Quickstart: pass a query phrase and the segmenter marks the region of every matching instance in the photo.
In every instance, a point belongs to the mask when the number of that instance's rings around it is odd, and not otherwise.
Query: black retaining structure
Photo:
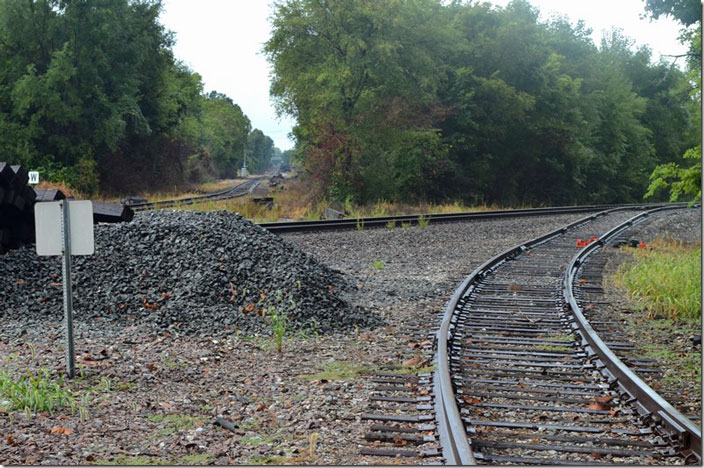
[[[12,165],[0,161],[0,254],[10,249],[17,248],[35,241],[34,219],[33,208],[36,199],[36,195],[33,189],[27,185],[28,179],[28,172],[19,165]]]
[[[40,202],[46,202],[67,199],[61,190],[53,189],[39,189],[35,190],[27,184],[29,179],[28,172],[21,166],[0,162],[0,254],[27,244],[35,243],[34,204]],[[104,222],[112,223],[119,222],[128,222],[133,219],[134,213],[132,209],[125,205],[114,203],[98,201],[93,201],[93,223]]]

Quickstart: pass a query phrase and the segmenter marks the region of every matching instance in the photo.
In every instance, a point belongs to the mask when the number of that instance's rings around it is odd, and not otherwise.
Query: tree
[[[344,199],[349,196],[372,197],[382,187],[363,173],[363,168],[378,164],[381,159],[392,160],[398,150],[381,138],[388,128],[416,133],[420,128],[429,131],[429,112],[435,105],[435,91],[441,78],[441,57],[450,42],[443,23],[444,11],[439,3],[429,0],[387,0],[375,2],[356,0],[337,2],[322,0],[293,0],[276,3],[276,12],[272,19],[272,36],[263,48],[273,68],[271,94],[275,98],[278,111],[296,117],[298,126],[293,133],[298,137],[305,164],[310,174],[320,179],[319,188],[334,198]]]
[[[258,129],[253,129],[248,136],[246,153],[247,155],[247,164],[250,172],[257,173],[261,173],[269,167],[271,158],[274,154],[275,147],[273,140]]]
[[[661,15],[669,15],[681,22],[685,27],[696,26],[692,29],[683,29],[680,40],[685,43],[689,43],[690,49],[687,55],[688,77],[690,85],[685,88],[688,92],[691,128],[697,142],[701,142],[701,71],[702,67],[701,56],[702,51],[701,40],[701,33],[702,7],[700,1],[690,0],[646,0],[646,10],[652,17],[657,19]],[[701,143],[685,151],[680,161],[661,164],[654,169],[650,177],[651,182],[644,196],[646,198],[653,197],[666,188],[670,193],[669,201],[677,201],[683,194],[694,201],[701,199]]]
[[[248,136],[251,130],[250,120],[245,116],[240,107],[225,95],[213,91],[206,96],[203,105],[203,117],[202,117],[204,145],[212,158],[217,170],[217,175],[221,177],[235,177],[238,169],[242,165],[245,150],[248,144]]]

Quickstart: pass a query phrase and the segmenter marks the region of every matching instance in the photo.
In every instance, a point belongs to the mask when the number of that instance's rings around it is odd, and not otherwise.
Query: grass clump
[[[697,321],[701,319],[701,247],[687,247],[679,243],[673,242],[656,241],[652,250],[638,250],[633,253],[634,262],[622,265],[616,274],[616,283],[629,291],[629,298],[641,304],[648,312],[647,318],[665,317],[678,320]]]
[[[188,415],[178,414],[160,415],[162,414],[152,414],[147,416],[147,419],[152,422],[163,426],[158,430],[158,434],[162,436],[168,435],[191,428],[198,423],[203,423],[201,418]]]
[[[305,380],[339,380],[353,378],[370,373],[371,369],[367,366],[348,361],[332,361],[323,366],[323,371],[316,374],[306,374],[299,377]]]
[[[270,308],[267,314],[267,320],[271,327],[273,340],[276,346],[277,352],[281,353],[285,335],[290,328],[290,319],[285,311],[281,311],[275,308]]]
[[[97,465],[115,465],[128,466],[161,465],[171,464],[168,461],[158,458],[146,456],[137,456],[119,455],[109,460],[100,460],[94,463]]]
[[[430,220],[431,216],[427,216],[421,215],[418,219],[418,225],[421,229],[425,229],[430,224]]]
[[[4,371],[0,371],[0,398],[8,401],[9,410],[22,410],[47,411],[51,413],[54,409],[69,406],[74,408],[74,399],[72,393],[63,386],[63,376],[59,377],[58,382],[52,379],[48,370],[40,369],[34,374],[30,372],[16,377]]]
[[[385,264],[384,261],[378,260],[376,260],[372,262],[372,267],[376,270],[382,270],[385,268]]]

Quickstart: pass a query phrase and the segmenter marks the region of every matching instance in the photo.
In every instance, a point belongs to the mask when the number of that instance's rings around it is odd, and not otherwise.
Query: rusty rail
[[[573,328],[578,329],[589,352],[598,356],[611,378],[617,379],[619,384],[635,400],[641,415],[649,416],[666,427],[672,436],[671,438],[686,456],[691,450],[701,464],[702,449],[701,429],[688,418],[674,408],[615,355],[598,335],[584,315],[573,294],[574,279],[581,264],[590,256],[612,239],[631,226],[642,221],[652,213],[681,207],[675,206],[666,206],[639,214],[604,234],[596,241],[581,250],[571,261],[567,268],[567,273],[564,278],[564,291],[565,299],[576,319]]]

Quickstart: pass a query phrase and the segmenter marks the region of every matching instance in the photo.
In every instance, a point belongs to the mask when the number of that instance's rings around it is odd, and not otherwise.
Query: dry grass
[[[62,182],[58,182],[42,181],[37,185],[36,189],[57,189],[61,191],[67,198],[70,197],[77,199],[83,199],[85,198],[83,194],[76,190],[71,188]]]
[[[241,198],[218,201],[205,201],[191,205],[175,206],[175,209],[202,211],[225,210],[239,213],[244,217],[257,222],[270,222],[290,220],[323,220],[326,207],[331,207],[345,212],[347,218],[353,219],[402,215],[441,214],[498,210],[503,208],[497,205],[483,205],[470,206],[460,201],[448,203],[425,203],[413,204],[380,200],[372,204],[360,205],[348,202],[343,205],[332,205],[326,201],[317,199],[312,195],[313,191],[304,182],[287,180],[284,189],[280,186],[270,188],[266,195],[274,198],[273,206],[269,207],[255,203],[248,198]],[[193,190],[204,192],[214,192],[234,186],[244,181],[244,179],[228,179],[190,187],[188,193],[163,192],[153,193],[146,192],[139,194],[152,202],[170,199],[176,200],[197,195]]]
[[[325,209],[331,205],[327,202],[311,199],[304,185],[297,183],[287,183],[285,191],[277,187],[272,189],[269,195],[274,198],[273,206],[269,207],[255,203],[247,198],[242,198],[220,201],[207,201],[191,205],[178,206],[174,208],[188,210],[201,211],[224,210],[236,212],[247,218],[257,222],[271,222],[287,220],[323,220]],[[345,212],[347,218],[353,219],[402,215],[439,214],[495,210],[502,209],[495,205],[470,206],[460,202],[437,204],[430,203],[412,204],[381,200],[373,204],[367,205],[359,205],[347,202],[344,207],[337,207]]]

